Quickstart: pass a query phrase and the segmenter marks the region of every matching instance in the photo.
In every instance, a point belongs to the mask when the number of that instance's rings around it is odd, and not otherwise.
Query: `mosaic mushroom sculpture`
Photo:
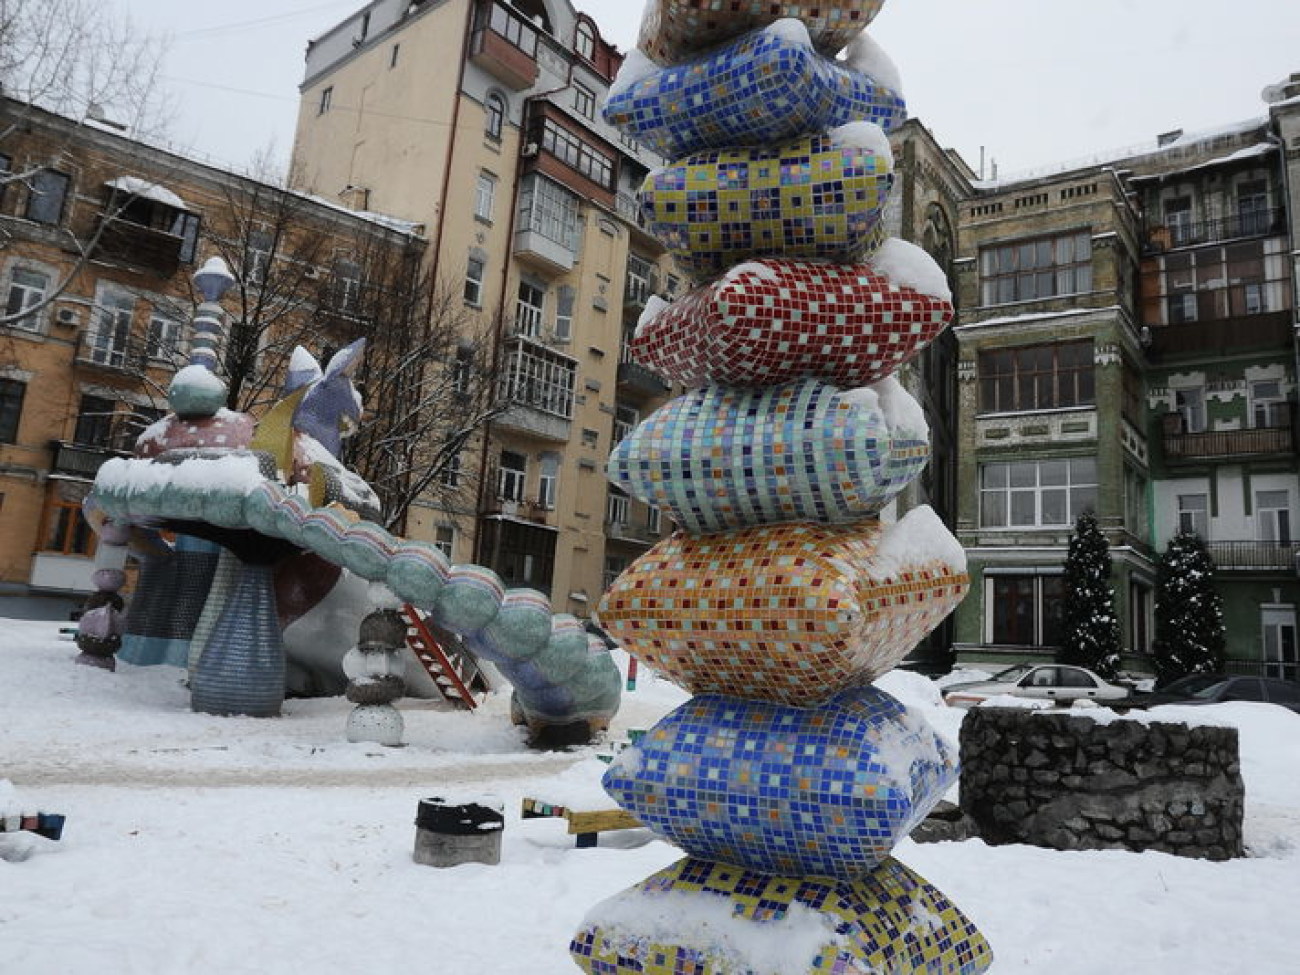
[[[953,308],[944,275],[919,248],[884,236],[880,220],[893,181],[888,132],[906,116],[892,67],[863,31],[884,1],[805,4],[651,0],[639,39],[605,105],[605,119],[675,158],[647,179],[641,197],[646,223],[697,287],[670,305],[652,301],[637,328],[632,356],[688,390],[645,420],[611,455],[607,475],[628,493],[666,511],[680,528],[631,565],[605,595],[597,612],[601,625],[634,656],[695,695],[617,756],[604,776],[605,791],[649,829],[686,852],[686,858],[592,908],[570,944],[575,963],[592,975],[757,975],[762,972],[979,974],[993,963],[985,938],[943,894],[892,856],[892,851],[956,780],[956,756],[921,716],[872,685],[953,609],[968,589],[964,552],[929,507],[887,524],[879,513],[929,460],[928,431],[922,411],[893,376],[949,323]]]

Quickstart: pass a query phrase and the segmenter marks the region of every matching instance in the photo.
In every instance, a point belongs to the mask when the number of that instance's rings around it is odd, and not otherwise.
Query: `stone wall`
[[[1220,860],[1242,855],[1243,789],[1236,728],[1116,720],[1105,723],[1077,713],[1054,713],[1027,709],[978,707],[966,715],[960,735],[961,807],[977,834],[991,844],[1024,843],[1061,850],[1109,849],[1154,850],[1185,856]]]

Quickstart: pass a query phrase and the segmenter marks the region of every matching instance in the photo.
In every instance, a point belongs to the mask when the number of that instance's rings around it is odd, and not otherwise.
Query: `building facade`
[[[657,512],[609,487],[603,472],[611,446],[665,398],[669,388],[660,378],[628,360],[624,348],[650,295],[673,295],[681,288],[659,244],[640,228],[635,194],[650,168],[663,162],[603,123],[599,110],[622,58],[566,0],[376,0],[309,44],[291,170],[297,185],[325,198],[391,213],[428,227],[432,272],[463,295],[465,309],[492,324],[502,391],[512,405],[465,448],[462,465],[481,473],[474,510],[454,509],[431,501],[415,506],[406,528],[411,537],[443,539],[456,560],[492,567],[508,586],[542,590],[558,610],[587,618],[607,583],[669,528]]]
[[[360,247],[423,248],[423,241],[406,230],[141,144],[105,127],[74,120],[9,100],[0,100],[0,169],[5,175],[0,192],[0,293],[4,300],[0,325],[0,597],[62,597],[71,605],[90,592],[95,539],[81,514],[81,504],[101,463],[132,448],[139,433],[167,410],[166,386],[187,355],[187,326],[196,303],[191,276],[207,256],[224,255],[239,282],[224,304],[235,316],[253,315],[277,275],[273,266],[316,254],[323,264],[296,268],[297,294],[276,296],[277,318],[262,343],[273,344],[277,335],[316,341],[318,348],[343,341],[320,313],[334,312],[335,258]],[[279,360],[265,348],[244,382],[261,385],[272,399],[283,373]],[[277,224],[281,239],[261,246],[254,223],[235,219],[240,214]],[[275,215],[249,201],[290,198],[293,206]],[[245,403],[257,392],[247,385]]]

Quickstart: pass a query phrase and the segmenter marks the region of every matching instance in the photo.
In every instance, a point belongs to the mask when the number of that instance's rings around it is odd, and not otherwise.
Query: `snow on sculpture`
[[[956,779],[956,757],[920,716],[869,683],[893,667],[958,604],[969,586],[964,551],[931,510],[918,507],[895,524],[881,524],[877,513],[928,461],[928,431],[921,408],[891,375],[948,325],[953,307],[944,274],[919,248],[882,237],[880,218],[892,181],[892,154],[884,131],[906,116],[893,66],[862,32],[884,1],[805,4],[649,0],[639,42],[611,91],[604,118],[649,144],[676,149],[680,156],[646,180],[641,199],[648,225],[698,287],[672,304],[650,302],[631,345],[635,359],[692,388],[647,418],[611,455],[608,474],[632,496],[667,509],[681,528],[633,563],[607,592],[598,609],[599,623],[631,653],[696,695],[616,756],[603,780],[607,793],[653,832],[684,849],[687,858],[592,908],[571,943],[571,956],[590,975],[755,975],[766,972],[978,974],[993,962],[986,940],[954,905],[890,854]],[[828,59],[852,41],[846,61]]]

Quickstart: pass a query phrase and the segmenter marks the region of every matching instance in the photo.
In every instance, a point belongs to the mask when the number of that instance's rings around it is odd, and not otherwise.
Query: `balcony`
[[[1217,358],[1248,351],[1268,349],[1285,350],[1289,355],[1292,342],[1291,325],[1288,312],[1275,312],[1258,315],[1191,322],[1155,327],[1147,326],[1142,333],[1148,357],[1154,364],[1173,359],[1209,357]]]
[[[1178,428],[1181,418],[1176,414],[1166,414],[1166,420],[1172,427],[1165,432],[1163,440],[1166,460],[1170,462],[1193,462],[1231,458],[1235,459],[1280,454],[1289,454],[1295,451],[1294,429],[1289,421],[1273,426],[1220,431],[1182,432]]]
[[[1222,572],[1284,572],[1290,574],[1297,572],[1297,559],[1300,555],[1300,542],[1247,541],[1213,541],[1206,544],[1217,569]]]
[[[662,536],[660,532],[656,531],[652,532],[647,526],[643,517],[639,522],[629,519],[620,520],[606,520],[604,527],[605,533],[610,540],[631,543],[636,545],[649,547],[659,542]]]
[[[1147,230],[1143,243],[1143,255],[1163,253],[1174,248],[1215,243],[1236,239],[1280,235],[1286,232],[1285,212],[1283,207],[1237,213],[1216,220],[1152,227]]]
[[[496,498],[488,501],[483,514],[490,517],[501,517],[523,521],[542,526],[547,526],[551,511],[538,500],[521,500],[502,498]]]
[[[99,469],[110,458],[131,456],[127,453],[104,448],[61,441],[51,441],[50,445],[53,455],[50,473],[93,480]]]
[[[560,275],[571,271],[576,263],[576,255],[573,249],[537,231],[526,227],[515,234],[514,256],[522,262],[548,276]]]
[[[528,89],[535,84],[538,76],[537,49],[538,40],[536,28],[510,7],[497,2],[480,2],[475,15],[475,27],[471,43],[470,60],[515,91]]]
[[[136,267],[152,270],[163,277],[169,277],[179,270],[184,241],[181,236],[101,213],[99,217],[99,238],[94,250],[96,259],[117,261]]]

